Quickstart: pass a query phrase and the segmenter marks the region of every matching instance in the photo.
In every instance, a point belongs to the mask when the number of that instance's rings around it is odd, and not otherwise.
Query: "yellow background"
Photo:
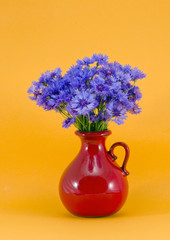
[[[169,153],[170,133],[169,93],[170,81],[169,49],[170,35],[169,29],[170,21],[170,1],[162,0],[72,0],[0,0],[0,65],[1,69],[0,82],[0,210],[0,239],[5,240],[21,240],[84,239],[157,239],[170,240],[169,224],[170,220],[170,169]],[[107,149],[113,142],[124,141],[130,146],[131,154],[127,169],[131,172],[128,177],[130,188],[128,200],[120,212],[107,218],[89,219],[74,217],[66,211],[59,200],[58,189],[58,182],[63,171],[78,152],[80,147],[80,143],[78,137],[74,135],[75,128],[65,129],[61,128],[62,117],[54,112],[46,112],[28,99],[26,92],[32,81],[38,79],[40,73],[60,67],[65,71],[79,58],[92,55],[94,53],[103,53],[109,55],[111,61],[115,60],[123,64],[129,64],[133,67],[137,66],[147,74],[147,79],[137,81],[144,95],[140,105],[143,109],[142,114],[129,116],[125,124],[121,126],[110,124],[109,128],[112,132],[107,141]],[[123,159],[123,149],[116,149],[119,156],[119,164]]]

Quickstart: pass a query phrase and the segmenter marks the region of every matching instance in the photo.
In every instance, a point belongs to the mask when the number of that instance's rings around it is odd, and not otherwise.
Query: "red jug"
[[[59,191],[61,199],[64,205],[72,214],[85,217],[99,217],[103,216],[110,215],[118,211],[123,205],[127,197],[128,191],[128,184],[126,176],[130,173],[125,169],[126,165],[129,155],[129,149],[127,145],[122,142],[118,142],[112,145],[109,151],[106,150],[105,143],[106,137],[111,134],[111,131],[93,132],[81,132],[77,131],[76,134],[80,137],[82,144],[81,149],[77,157],[73,161],[67,168],[64,172],[61,178],[59,186]],[[120,146],[124,147],[126,155],[123,164],[121,168],[115,161],[117,157],[115,156],[113,151],[116,146]]]

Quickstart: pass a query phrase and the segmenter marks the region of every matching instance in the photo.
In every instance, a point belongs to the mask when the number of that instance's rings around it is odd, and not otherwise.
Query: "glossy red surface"
[[[128,172],[125,168],[129,155],[129,148],[125,143],[119,142],[112,145],[109,151],[106,150],[105,143],[105,138],[112,133],[109,131],[86,133],[76,131],[76,135],[80,137],[82,144],[81,149],[77,157],[73,161],[67,168],[64,172],[61,178],[59,186],[59,191],[61,199],[66,208],[72,213],[76,215],[87,217],[96,217],[109,215],[114,213],[118,211],[123,205],[127,197],[128,191],[128,185],[127,178]],[[124,162],[121,168],[115,161],[116,157],[113,152],[113,151],[116,146],[122,146],[125,148],[126,154]]]

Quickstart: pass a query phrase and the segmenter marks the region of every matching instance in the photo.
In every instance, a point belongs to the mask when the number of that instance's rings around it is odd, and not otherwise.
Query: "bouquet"
[[[63,127],[67,128],[73,124],[79,131],[84,132],[103,131],[107,130],[108,122],[112,121],[119,125],[124,123],[124,121],[127,117],[127,113],[136,114],[140,113],[141,109],[138,105],[138,101],[141,99],[142,95],[138,86],[136,86],[136,82],[138,79],[142,79],[147,76],[136,67],[133,68],[129,65],[122,65],[115,61],[113,63],[108,61],[108,56],[101,54],[94,54],[91,58],[86,57],[81,60],[77,60],[76,65],[73,65],[63,76],[60,68],[42,73],[38,81],[34,81],[28,91],[30,99],[34,101],[46,110],[54,110],[62,115],[65,119],[63,122]]]

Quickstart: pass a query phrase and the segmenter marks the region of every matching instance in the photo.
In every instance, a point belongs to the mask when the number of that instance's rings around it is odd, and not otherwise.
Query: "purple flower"
[[[96,61],[97,65],[101,65],[106,64],[108,63],[107,59],[108,61],[108,57],[107,55],[99,54],[92,54],[94,55],[90,58],[89,57],[85,57],[81,60],[78,60],[76,61],[78,65],[82,66],[85,65],[90,66],[88,65],[95,63]]]
[[[107,63],[108,57],[107,55],[99,54],[94,54],[92,57],[92,61],[95,62],[96,62],[100,65],[105,64]]]
[[[139,87],[135,86],[129,90],[128,93],[129,98],[132,102],[133,99],[133,102],[138,101],[142,98],[142,93],[140,91]]]
[[[76,119],[74,118],[67,118],[67,119],[63,121],[63,125],[61,125],[65,128],[67,128],[71,126],[71,124],[75,123],[76,121]]]
[[[92,63],[91,59],[88,57],[84,57],[83,60],[84,64],[88,65]]]
[[[127,118],[126,113],[127,113],[125,109],[117,100],[112,100],[114,101],[110,101],[107,105],[106,110],[107,114],[111,117],[109,118],[113,118],[114,117],[113,121],[120,125],[120,124],[124,123],[124,118],[125,120]]]
[[[122,116],[119,116],[115,118],[114,119],[113,121],[119,125],[123,124],[125,119],[128,117],[124,115],[120,115]]]
[[[83,92],[77,91],[76,90],[76,94],[73,98],[69,104],[67,108],[68,111],[71,110],[75,111],[75,115],[84,115],[89,112],[95,109],[98,103],[95,99],[95,94],[93,94],[88,90],[86,91],[81,91]]]
[[[145,78],[146,76],[146,74],[145,74],[140,70],[136,67],[132,69],[131,72],[131,76],[133,81],[139,79]]]
[[[119,81],[123,84],[128,84],[131,79],[130,74],[126,74],[122,71],[117,71],[119,72],[115,73],[115,77],[117,80],[118,81]]]
[[[62,72],[60,68],[42,73],[38,81],[33,81],[32,85],[28,90],[29,98],[34,101],[46,110],[54,110],[65,116],[69,116],[63,123],[63,127],[67,128],[73,123],[81,131],[101,131],[107,129],[107,124],[109,120],[113,121],[118,124],[122,124],[127,117],[127,112],[133,114],[137,114],[141,112],[141,110],[138,105],[138,102],[142,97],[139,87],[136,86],[136,80],[144,78],[146,75],[137,68],[133,68],[129,65],[124,65],[124,66],[117,62],[109,63],[107,55],[99,54],[95,54],[91,57],[85,57],[81,60],[77,60],[76,65],[72,65],[68,71],[62,76]]]
[[[101,78],[103,77],[98,76],[97,77],[96,76],[92,82],[91,80],[91,84],[90,86],[92,89],[96,94],[96,95],[100,96],[104,96],[104,98],[108,95],[109,91],[109,87],[106,83],[105,79]]]
[[[138,104],[135,103],[133,108],[129,111],[131,114],[139,114],[141,112],[141,108],[139,108]]]
[[[130,75],[131,71],[131,66],[126,64],[123,68],[123,72],[125,73],[129,73]]]

